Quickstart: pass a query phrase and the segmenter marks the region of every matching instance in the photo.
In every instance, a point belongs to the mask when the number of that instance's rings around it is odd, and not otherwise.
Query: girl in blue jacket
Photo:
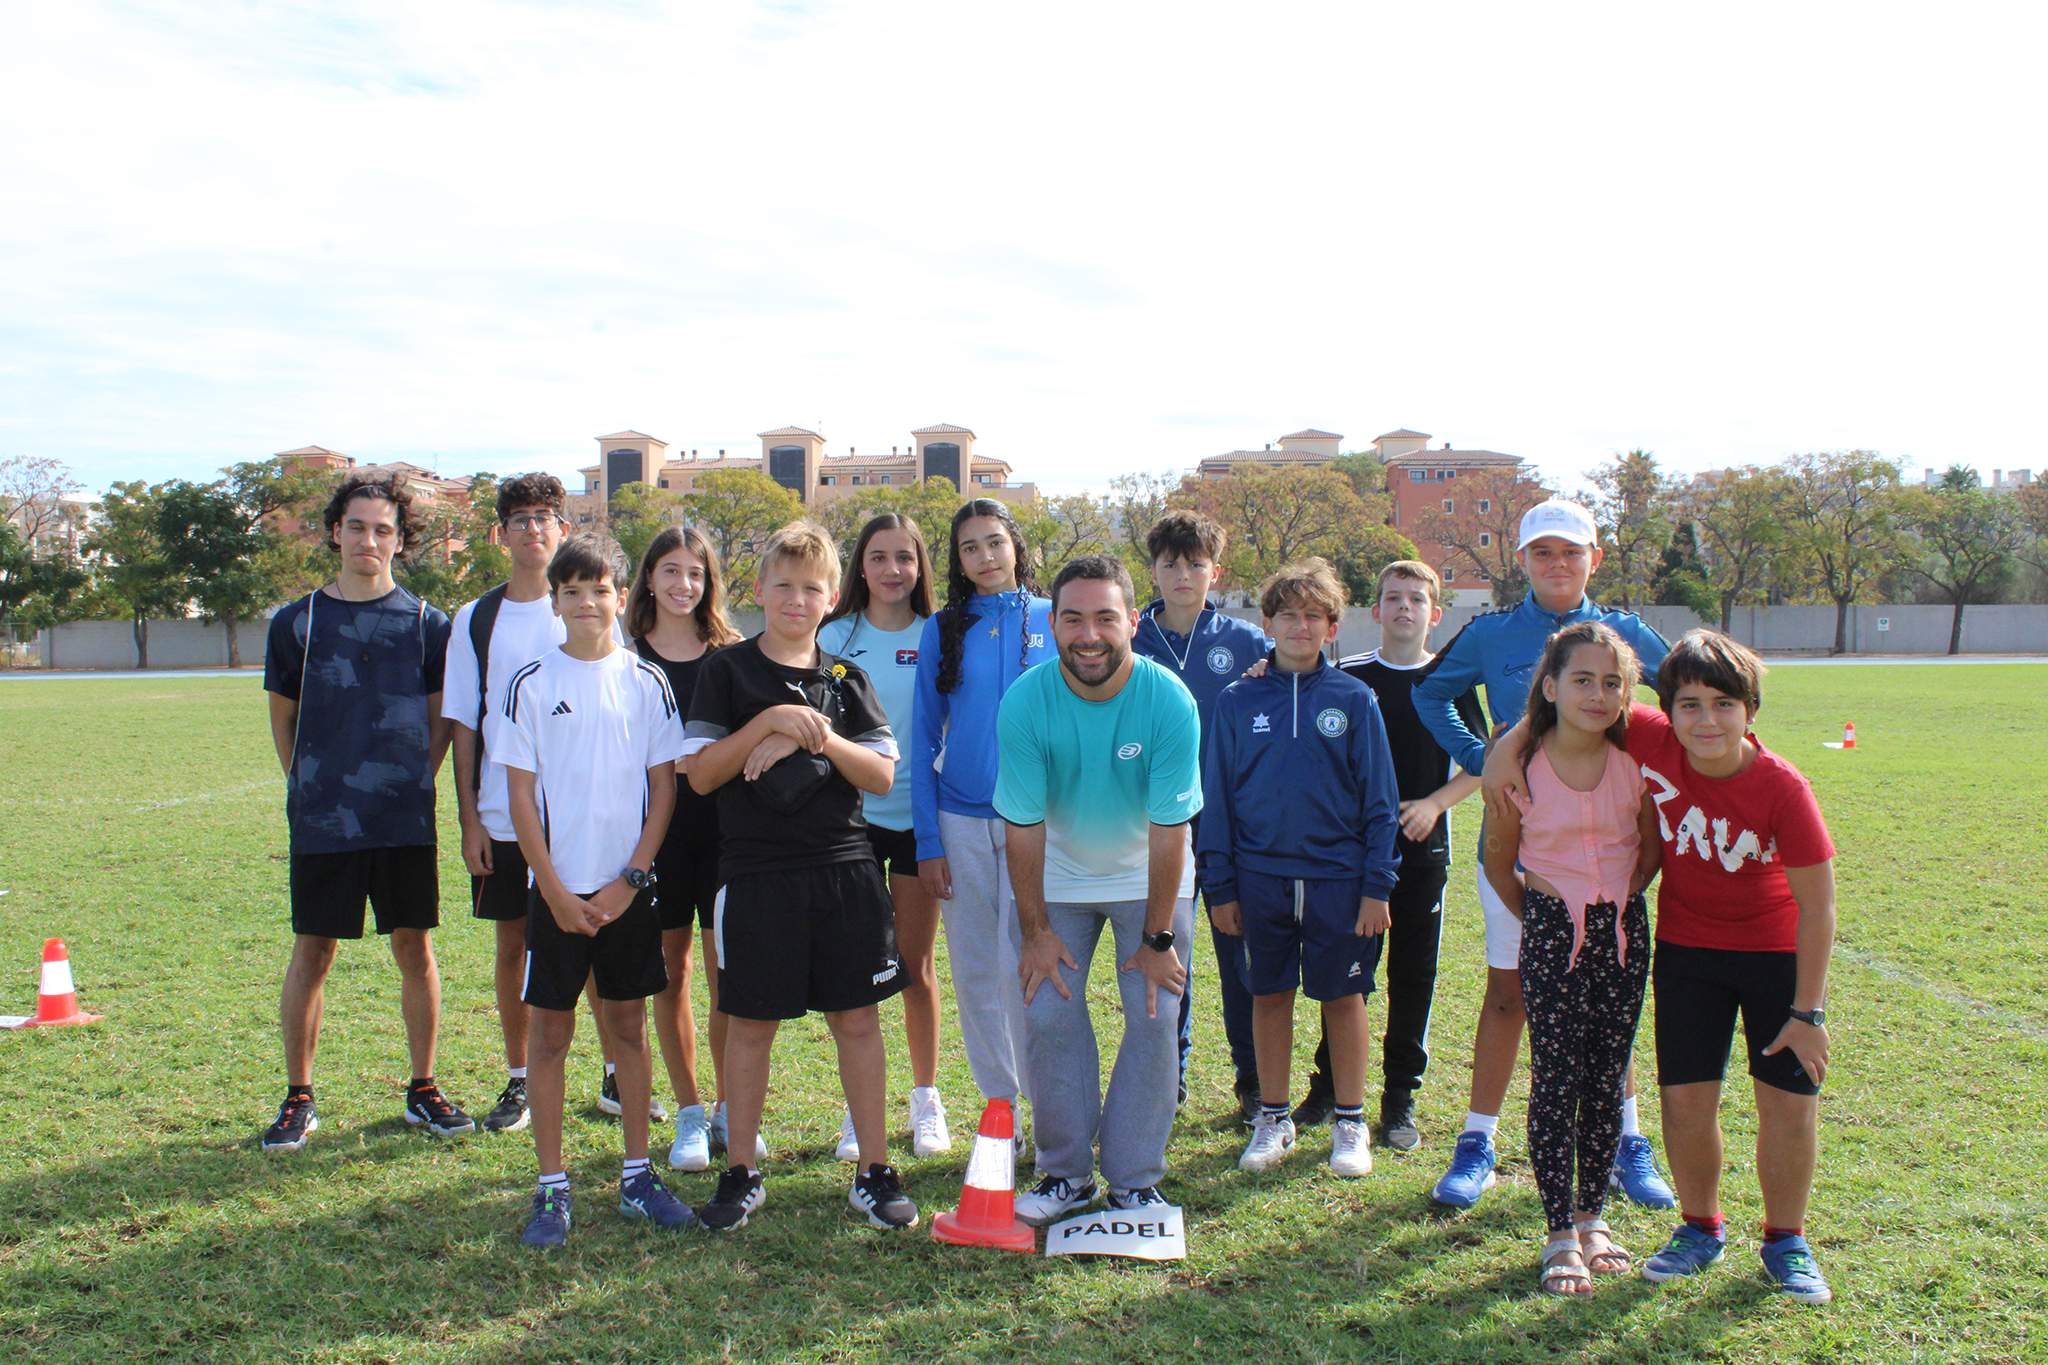
[[[1003,823],[992,804],[997,772],[996,714],[1003,694],[1024,669],[1053,658],[1049,600],[1036,594],[1030,554],[1009,509],[999,501],[978,498],[963,505],[952,519],[947,556],[947,605],[926,621],[918,653],[911,759],[913,811],[920,879],[941,904],[959,1026],[976,1085],[985,1099],[1016,1100],[1020,1092],[1016,1039],[1021,1039],[1023,1002],[1018,979],[1018,928],[1010,904]]]

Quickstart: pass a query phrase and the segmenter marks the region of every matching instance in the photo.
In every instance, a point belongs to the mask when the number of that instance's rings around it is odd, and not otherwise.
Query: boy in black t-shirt
[[[751,1153],[764,1108],[773,1040],[781,1021],[819,1010],[833,1033],[847,1105],[860,1143],[859,1171],[848,1201],[880,1229],[915,1226],[919,1215],[886,1159],[886,1061],[876,1005],[908,984],[896,953],[892,904],[865,832],[861,792],[887,793],[893,781],[897,745],[865,672],[816,646],[816,631],[836,599],[838,555],[820,527],[799,521],[774,532],[763,549],[754,592],[766,615],[763,634],[709,656],[699,676],[685,733],[690,785],[700,793],[719,792],[723,887],[715,915],[720,1011],[729,1017],[725,1059],[729,1154]],[[766,1200],[762,1173],[735,1160],[698,1216],[712,1230],[736,1229]]]
[[[1381,1111],[1382,1138],[1392,1147],[1411,1151],[1421,1143],[1412,1103],[1428,1061],[1427,1037],[1437,971],[1443,895],[1450,861],[1448,810],[1480,787],[1478,776],[1453,772],[1452,761],[1417,717],[1411,694],[1435,658],[1426,649],[1428,633],[1441,619],[1441,579],[1426,564],[1401,560],[1381,571],[1372,613],[1382,632],[1380,649],[1339,661],[1342,670],[1366,683],[1376,694],[1393,758],[1399,797],[1399,875],[1389,903],[1393,923],[1385,946],[1387,1024],[1381,1052],[1384,1077]],[[1297,1127],[1324,1121],[1335,1105],[1326,1041],[1318,1050],[1308,1094],[1293,1116]],[[1485,730],[1475,690],[1468,689],[1454,704],[1476,734]]]

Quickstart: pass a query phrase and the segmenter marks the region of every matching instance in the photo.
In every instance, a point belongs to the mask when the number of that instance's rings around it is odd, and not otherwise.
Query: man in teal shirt
[[[1020,978],[1025,1001],[1025,1057],[1041,1179],[1015,1202],[1020,1219],[1041,1225],[1094,1200],[1096,1147],[1113,1210],[1166,1204],[1158,1191],[1178,1095],[1177,1001],[1186,981],[1194,890],[1187,823],[1201,809],[1200,730],[1195,699],[1168,670],[1131,652],[1138,619],[1129,572],[1114,557],[1089,554],[1065,566],[1054,583],[1051,600],[1058,665],[1042,664],[1021,675],[1004,697],[998,715],[999,768],[994,805],[1007,823],[1007,853],[1020,937]],[[1085,989],[1089,965],[1105,926],[1114,935],[1124,1030],[1106,1094]]]

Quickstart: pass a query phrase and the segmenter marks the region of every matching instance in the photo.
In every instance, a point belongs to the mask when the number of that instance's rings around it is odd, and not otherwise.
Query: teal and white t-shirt
[[[893,733],[901,738],[912,733],[912,715],[920,641],[925,623],[922,617],[903,630],[891,632],[879,630],[858,613],[825,624],[818,633],[819,648],[855,663],[867,673]],[[897,831],[909,831],[913,825],[909,743],[900,741],[893,786],[885,797],[864,797],[865,818],[869,824]]]
[[[1101,702],[1086,701],[1070,689],[1056,660],[1036,666],[1022,674],[1002,699],[998,722],[1000,763],[993,805],[1007,822],[1047,825],[1045,897],[1048,902],[1085,903],[1144,900],[1148,894],[1149,825],[1181,825],[1202,809],[1199,715],[1193,696],[1170,671],[1147,659],[1134,656],[1131,674],[1116,696]],[[1194,895],[1193,856],[1185,861],[1180,896]]]

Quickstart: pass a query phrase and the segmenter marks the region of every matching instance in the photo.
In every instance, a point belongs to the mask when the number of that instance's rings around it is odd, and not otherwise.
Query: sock
[[[1289,1113],[1289,1108],[1285,1101],[1277,1104],[1261,1101],[1261,1117],[1270,1120],[1276,1121],[1287,1117]]]
[[[1710,1216],[1681,1215],[1684,1222],[1718,1239],[1725,1239],[1725,1217],[1718,1213]]]
[[[1803,1237],[1804,1231],[1803,1227],[1787,1229],[1783,1228],[1776,1228],[1765,1225],[1763,1236],[1763,1242],[1767,1245],[1795,1237]]]
[[[1464,1129],[1465,1133],[1478,1132],[1484,1134],[1490,1141],[1495,1136],[1499,1119],[1497,1115],[1487,1115],[1472,1111],[1468,1111]]]
[[[558,1172],[551,1174],[544,1173],[539,1176],[539,1185],[542,1190],[566,1190],[570,1187],[565,1173]]]
[[[1364,1122],[1364,1109],[1362,1105],[1348,1107],[1341,1105],[1336,1106],[1334,1110],[1334,1120],[1339,1121]]]
[[[527,1067],[508,1068],[508,1078],[516,1080],[522,1080],[526,1079],[528,1074]]]
[[[604,1064],[604,1072],[607,1077],[614,1076],[616,1071],[616,1064],[608,1062]]]
[[[301,1096],[311,1099],[314,1091],[310,1085],[289,1085],[287,1092],[287,1100]]]
[[[1638,1123],[1638,1111],[1637,1098],[1633,1096],[1624,1097],[1621,1108],[1621,1133],[1624,1137],[1642,1135]]]
[[[416,1077],[410,1080],[408,1086],[408,1093],[414,1093],[433,1086],[435,1082],[431,1076],[422,1078]]]
[[[629,1182],[639,1175],[646,1172],[650,1169],[650,1160],[644,1157],[637,1159],[625,1159],[623,1163],[622,1178],[622,1184]]]

